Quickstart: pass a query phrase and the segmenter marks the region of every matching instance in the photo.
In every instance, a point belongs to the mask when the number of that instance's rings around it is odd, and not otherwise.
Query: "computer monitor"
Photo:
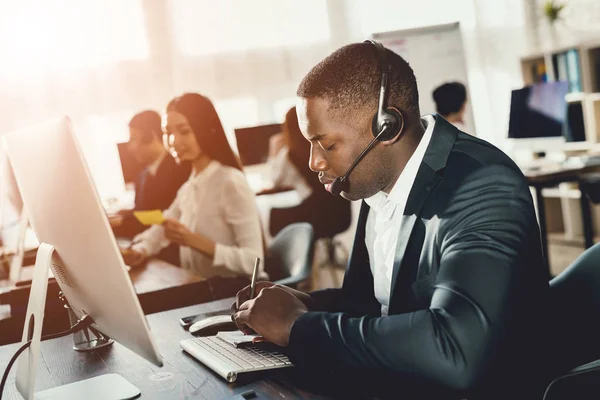
[[[129,151],[127,142],[123,143],[118,143],[117,145],[121,168],[124,180],[126,184],[131,183],[135,183],[142,171],[144,170],[145,166],[136,160],[132,153]]]
[[[560,81],[536,84],[512,91],[510,112],[509,129],[508,135],[509,139],[519,139],[519,146],[538,147],[543,151],[545,147],[559,145],[565,142],[565,135],[568,129],[567,120],[567,103],[565,97],[568,91],[568,83]]]
[[[51,268],[58,284],[72,310],[79,319],[88,314],[93,320],[93,327],[158,366],[162,366],[162,358],[151,336],[149,328],[111,228],[79,145],[66,116],[4,135],[5,145],[30,223],[40,242],[40,250],[51,244],[59,259],[53,261]],[[25,331],[32,330],[29,309],[36,294],[32,285]],[[35,374],[36,365],[29,363],[29,372]],[[33,285],[37,284],[35,276],[40,268],[36,262]],[[38,252],[38,260],[45,255]],[[16,377],[19,384],[20,369]],[[38,328],[42,321],[36,320]],[[43,295],[45,303],[45,284]]]
[[[13,168],[4,149],[0,152],[1,166],[1,173],[2,183],[0,195],[0,218],[2,218],[1,229],[1,236],[4,254],[11,254],[9,266],[9,279],[12,283],[16,283],[20,281],[25,251],[31,249],[33,245],[37,246],[37,240],[30,237],[31,233],[29,230],[28,217],[24,210],[22,198],[18,188]]]
[[[2,172],[2,181],[3,199],[7,200],[16,214],[20,214],[23,207],[23,203],[17,184],[13,169],[11,164],[5,151],[1,151],[0,155]]]
[[[267,162],[269,147],[269,141],[270,137],[282,131],[282,127],[281,124],[270,124],[266,125],[234,129],[235,133],[238,151],[242,165],[245,166],[260,164]]]

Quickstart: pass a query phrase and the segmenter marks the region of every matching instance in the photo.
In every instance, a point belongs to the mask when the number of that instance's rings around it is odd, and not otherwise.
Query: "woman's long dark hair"
[[[237,169],[242,170],[241,164],[231,148],[226,136],[220,119],[212,102],[206,97],[196,93],[186,93],[171,100],[167,107],[167,111],[174,111],[180,113],[186,117],[191,128],[202,151],[210,158],[217,161],[223,165],[229,166]]]

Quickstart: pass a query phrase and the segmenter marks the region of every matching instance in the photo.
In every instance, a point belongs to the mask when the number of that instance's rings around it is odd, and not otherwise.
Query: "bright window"
[[[149,55],[149,47],[147,42],[141,0],[106,0],[102,1],[74,0],[20,0],[3,3],[0,15],[0,52],[3,56],[0,66],[0,75],[27,75],[95,66],[126,60],[146,59]]]
[[[222,100],[214,101],[214,105],[225,131],[228,140],[234,152],[238,153],[234,129],[237,128],[254,126],[259,124],[259,118],[258,105],[256,99],[249,97],[239,97]]]
[[[187,55],[206,55],[275,47],[300,45],[328,41],[330,35],[326,0],[304,0],[300,1],[288,0],[172,0],[172,24],[177,45],[181,52]]]

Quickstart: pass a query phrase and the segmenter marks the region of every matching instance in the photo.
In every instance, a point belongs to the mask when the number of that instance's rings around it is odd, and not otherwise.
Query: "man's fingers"
[[[249,298],[250,286],[247,286],[241,290],[237,293],[235,306],[236,304],[236,310]]]
[[[246,286],[246,287],[242,289],[238,292],[236,296],[235,308],[236,309],[232,308],[232,312],[239,310],[243,303],[249,300],[250,292],[250,286]],[[274,286],[274,284],[270,282],[266,281],[259,281],[256,285],[256,295],[258,296],[263,289]]]
[[[241,331],[243,329],[245,325],[249,326],[250,312],[249,310],[242,310],[244,311],[239,311],[234,314],[233,316],[233,320]]]
[[[244,326],[239,328],[241,332],[247,335],[254,333],[254,331],[246,326]]]
[[[248,300],[243,303],[242,303],[238,309],[238,311],[248,310],[254,302],[256,300]]]

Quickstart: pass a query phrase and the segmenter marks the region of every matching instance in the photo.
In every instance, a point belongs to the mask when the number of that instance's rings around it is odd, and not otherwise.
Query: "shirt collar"
[[[198,174],[194,175],[194,171],[192,171],[192,175],[190,181],[196,183],[201,181],[213,174],[213,172],[217,170],[220,164],[220,163],[214,160],[213,160],[200,172]]]
[[[380,209],[387,200],[391,201],[398,205],[403,203],[403,199],[407,197],[407,192],[411,188],[419,168],[431,139],[435,123],[435,118],[431,115],[426,115],[421,118],[422,122],[427,127],[417,147],[411,156],[408,162],[392,188],[389,195],[382,191],[364,200],[368,205],[376,210]]]

